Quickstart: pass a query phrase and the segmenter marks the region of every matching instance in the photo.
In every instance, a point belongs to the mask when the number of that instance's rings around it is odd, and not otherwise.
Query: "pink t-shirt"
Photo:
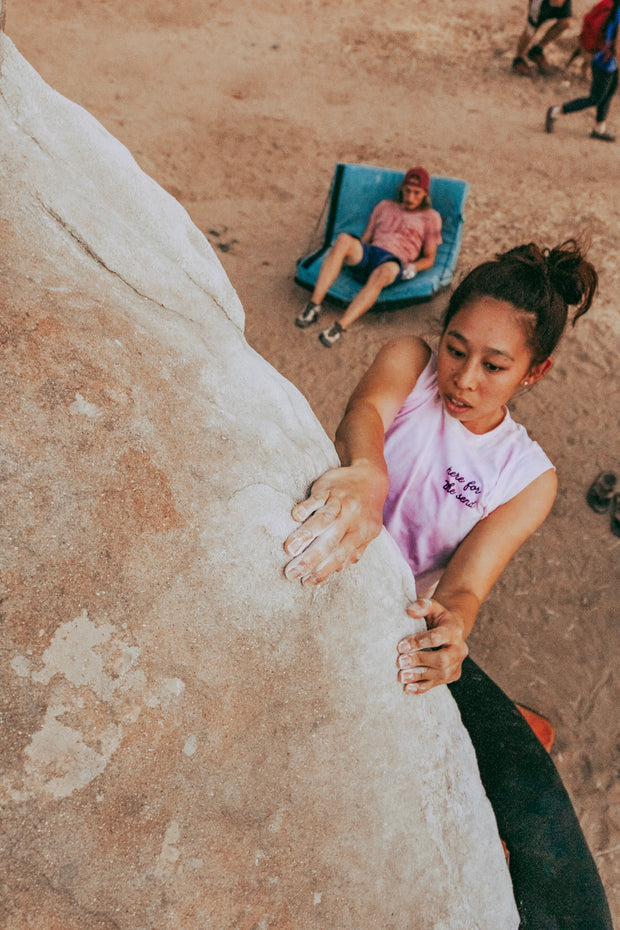
[[[440,214],[433,208],[419,211],[406,211],[402,204],[391,200],[383,200],[373,209],[367,226],[371,244],[390,251],[405,263],[413,262],[418,258],[423,247],[431,248],[439,245],[442,241],[441,231],[442,223]]]
[[[501,424],[489,432],[479,435],[473,433],[445,412],[437,391],[436,356],[434,352],[429,362],[386,433],[385,454],[390,480],[390,488],[384,509],[384,523],[412,568],[419,596],[423,596],[433,588],[457,547],[476,524],[500,505],[511,499],[541,474],[554,467],[539,445],[530,439],[524,427],[514,422],[507,410]]]

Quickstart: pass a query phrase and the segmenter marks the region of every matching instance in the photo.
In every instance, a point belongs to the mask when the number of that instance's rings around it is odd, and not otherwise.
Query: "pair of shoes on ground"
[[[525,76],[531,76],[532,70],[527,59],[534,64],[540,74],[544,76],[549,76],[555,73],[555,68],[549,63],[544,54],[543,49],[540,45],[534,45],[527,53],[526,58],[517,55],[513,60],[512,65],[513,72]]]
[[[542,47],[539,45],[534,45],[527,53],[527,58],[534,63],[540,74],[544,76],[548,76],[553,74],[555,70],[546,59]]]
[[[617,479],[615,474],[608,472],[601,472],[591,484],[586,495],[586,500],[591,509],[597,513],[603,514],[609,511],[611,519],[611,532],[620,538],[620,493],[616,492]]]
[[[555,68],[548,62],[540,45],[534,45],[527,53],[527,57],[536,67],[539,73],[544,76],[549,76],[555,73]],[[531,76],[532,72],[527,60],[521,56],[517,56],[513,59],[512,66],[513,72],[524,76]]]
[[[295,325],[300,328],[306,328],[314,324],[318,319],[322,309],[321,304],[316,304],[310,301],[295,320]],[[331,327],[320,334],[319,338],[323,345],[327,347],[332,347],[341,337],[345,330],[337,321]]]

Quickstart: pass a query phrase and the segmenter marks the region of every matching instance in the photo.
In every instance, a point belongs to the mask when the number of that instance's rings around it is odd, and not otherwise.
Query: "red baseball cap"
[[[430,177],[427,171],[421,167],[414,167],[407,170],[403,179],[403,185],[412,182],[423,189],[428,194],[430,187]]]

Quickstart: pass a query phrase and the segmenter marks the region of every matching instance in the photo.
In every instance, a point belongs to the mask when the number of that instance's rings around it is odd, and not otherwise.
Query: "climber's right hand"
[[[369,462],[363,460],[349,466],[330,469],[312,484],[309,496],[293,508],[292,517],[302,525],[285,540],[284,549],[292,558],[285,568],[286,578],[310,584],[317,584],[359,560],[369,543],[380,534],[382,526],[383,506],[387,492],[387,476]]]

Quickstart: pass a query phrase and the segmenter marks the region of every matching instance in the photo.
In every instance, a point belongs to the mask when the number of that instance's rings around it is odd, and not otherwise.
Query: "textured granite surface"
[[[316,475],[336,461],[335,452],[303,397],[248,346],[243,336],[243,309],[215,254],[180,205],[140,170],[127,150],[84,111],[49,89],[3,36],[0,115],[0,359],[2,514],[0,552],[3,581],[1,666],[2,736],[0,872],[4,883],[1,924],[9,930],[147,930],[315,930],[507,930],[519,925],[495,821],[481,786],[471,744],[445,687],[420,698],[405,697],[396,681],[396,642],[413,624],[404,614],[414,583],[387,534],[372,544],[359,565],[315,591],[284,581],[282,542],[292,526],[290,509]]]

